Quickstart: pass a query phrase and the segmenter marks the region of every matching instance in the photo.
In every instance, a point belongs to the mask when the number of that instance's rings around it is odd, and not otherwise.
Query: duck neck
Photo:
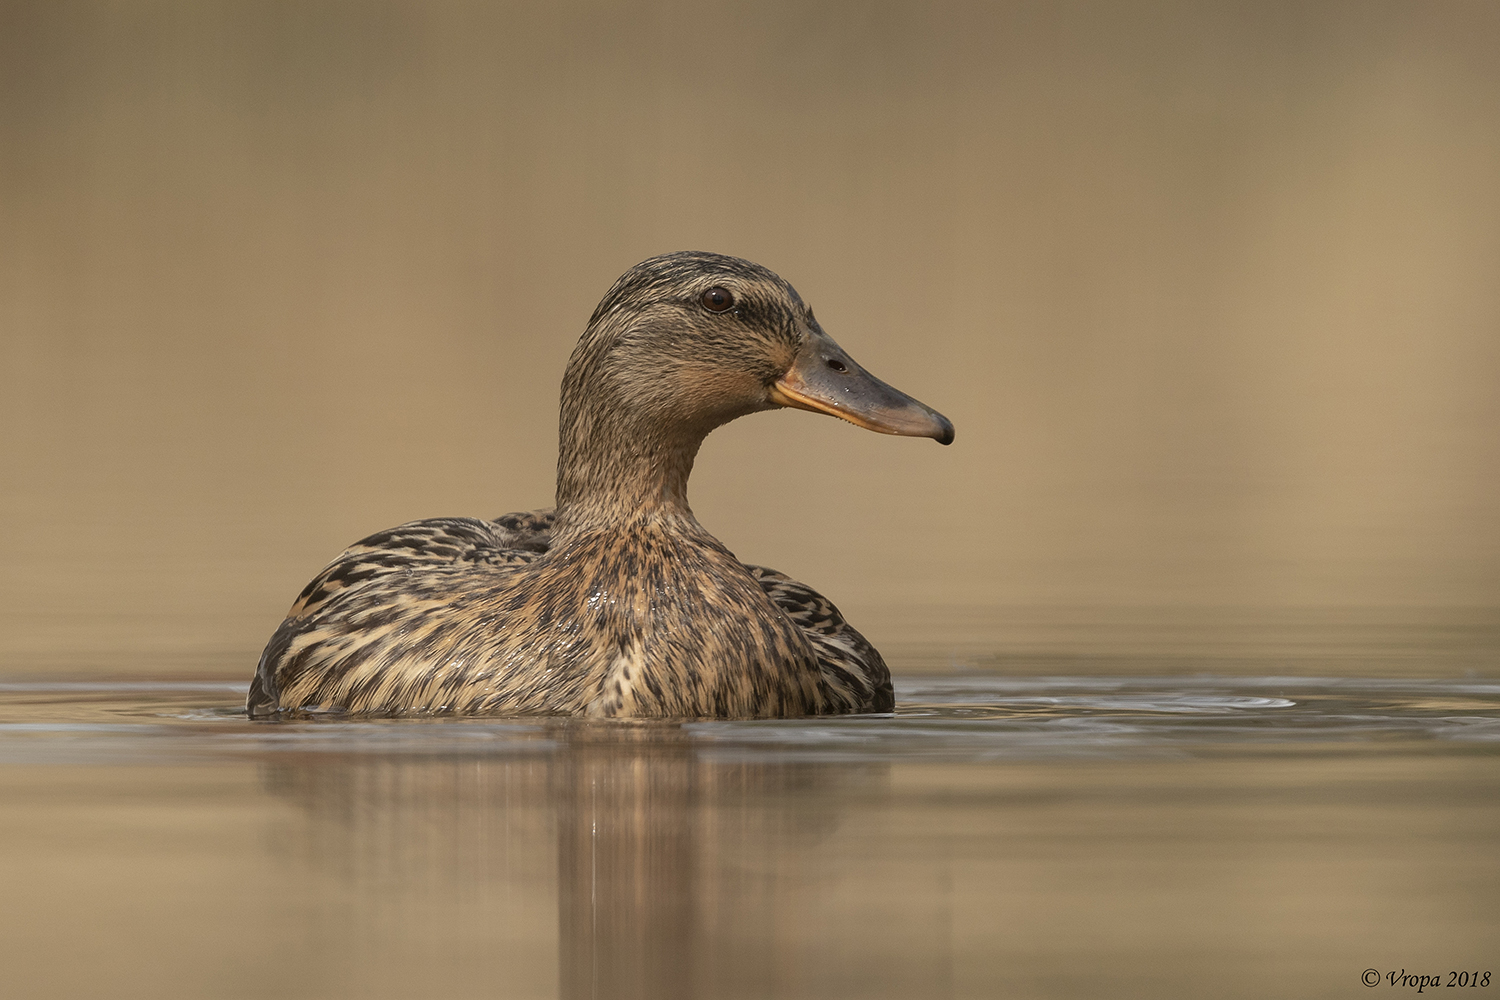
[[[663,518],[680,518],[696,525],[687,499],[687,485],[704,433],[642,419],[599,418],[593,407],[581,407],[573,415],[564,410],[560,439],[556,502],[559,531],[601,529]]]

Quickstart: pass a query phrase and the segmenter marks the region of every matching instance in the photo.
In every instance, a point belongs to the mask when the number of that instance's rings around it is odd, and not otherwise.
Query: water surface
[[[0,874],[5,888],[0,954],[15,995],[130,996],[279,997],[936,996],[1349,996],[1365,968],[1477,968],[1493,960],[1500,920],[1500,683],[1492,678],[1021,676],[956,673],[900,681],[895,715],[823,720],[607,724],[560,720],[307,721],[253,724],[241,715],[242,684],[219,681],[16,680],[0,684]]]

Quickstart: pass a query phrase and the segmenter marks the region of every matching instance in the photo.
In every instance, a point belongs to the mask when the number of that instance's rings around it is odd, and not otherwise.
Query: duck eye
[[[713,312],[721,313],[726,311],[734,305],[734,298],[729,291],[721,287],[716,286],[709,289],[702,294],[701,299],[703,306]]]

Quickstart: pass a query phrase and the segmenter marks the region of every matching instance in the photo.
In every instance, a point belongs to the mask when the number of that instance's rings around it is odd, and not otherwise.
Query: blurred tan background
[[[871,370],[951,416],[956,445],[886,438],[803,412],[749,417],[709,438],[692,485],[698,517],[742,557],[798,576],[828,593],[880,644],[925,643],[971,619],[995,649],[1052,624],[1317,619],[1494,624],[1500,594],[1500,6],[1490,2],[1000,3],[48,3],[0,3],[0,669],[208,669],[244,673],[301,584],[351,540],[407,519],[531,508],[551,503],[557,390],[564,362],[596,301],[621,270],[668,249],[712,249],[761,261],[795,284],[833,336]]]

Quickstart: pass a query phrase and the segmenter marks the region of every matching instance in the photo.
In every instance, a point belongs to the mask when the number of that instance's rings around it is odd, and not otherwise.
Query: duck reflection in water
[[[870,945],[869,912],[835,892],[844,862],[858,871],[860,806],[886,798],[889,764],[813,763],[713,754],[676,724],[557,721],[507,743],[506,753],[469,757],[308,757],[265,764],[264,779],[272,792],[296,804],[301,817],[282,840],[283,849],[302,855],[310,884],[326,886],[316,930],[296,933],[297,947],[321,950],[295,965],[326,970],[330,983],[368,995],[398,995],[410,984],[423,995],[559,995],[568,998],[769,996],[797,983],[799,995],[836,995],[853,983],[866,983],[861,995],[903,995],[934,982],[931,942],[921,958]],[[903,943],[922,942],[922,927],[902,927]]]
[[[695,520],[687,500],[687,483],[698,448],[713,428],[752,412],[789,406],[830,414],[882,433],[954,440],[948,419],[867,373],[827,335],[794,289],[774,273],[750,262],[710,253],[674,253],[644,261],[622,276],[600,302],[567,365],[562,388],[556,507],[496,519],[450,518],[412,522],[357,542],[306,586],[264,651],[246,702],[251,717],[330,711],[382,714],[544,714],[601,717],[752,718],[891,711],[893,702],[889,673],[879,654],[821,594],[775,571],[743,564]]]

